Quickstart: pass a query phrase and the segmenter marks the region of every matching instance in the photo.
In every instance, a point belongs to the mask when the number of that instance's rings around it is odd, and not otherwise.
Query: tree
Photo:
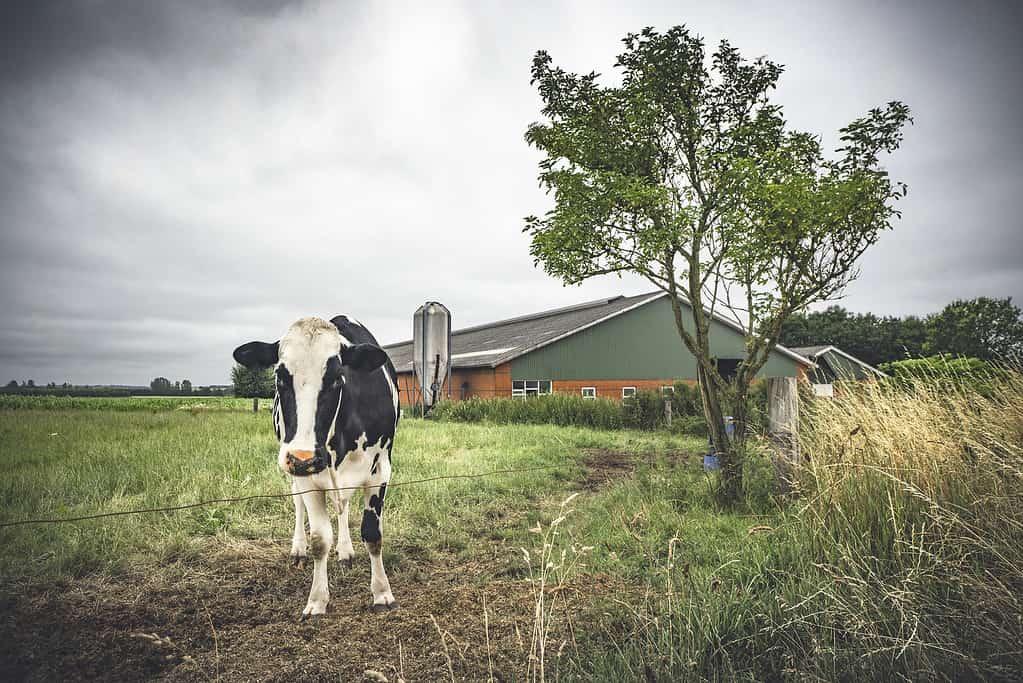
[[[1011,298],[999,299],[981,297],[970,300],[958,300],[948,305],[940,312],[929,317],[926,323],[926,337],[925,350],[927,354],[950,354],[987,360],[1017,360],[1023,357],[1023,320],[1020,308],[1012,304]]]
[[[249,398],[269,398],[274,395],[275,387],[275,381],[273,372],[271,368],[249,368],[236,364],[232,370],[232,378],[235,396]]]
[[[905,185],[893,182],[880,164],[880,155],[898,148],[910,110],[898,101],[874,110],[840,130],[842,145],[833,160],[824,155],[818,136],[787,129],[781,108],[769,99],[783,68],[763,57],[749,62],[723,40],[707,64],[703,41],[681,26],[661,34],[649,28],[624,38],[625,49],[614,64],[622,73],[621,85],[600,85],[597,72],[577,76],[553,65],[549,53],[540,50],[533,59],[532,79],[542,99],[544,121],[529,125],[525,140],[546,155],[540,163],[540,182],[554,197],[554,207],[542,217],[527,216],[525,229],[532,236],[531,253],[548,273],[571,285],[605,273],[638,273],[669,295],[680,340],[696,359],[705,417],[722,466],[721,499],[734,502],[741,491],[741,461],[746,435],[746,403],[751,382],[777,344],[785,318],[813,303],[834,298],[856,275],[856,260],[898,216],[894,203],[905,194]],[[714,313],[732,317],[746,336],[746,354],[734,379],[736,429],[734,442],[724,431],[721,406],[727,387],[713,361],[708,331]]]
[[[180,387],[181,393],[186,394],[191,394],[193,390],[192,384],[189,379],[185,379],[180,382]]]
[[[172,386],[169,380],[164,377],[157,377],[151,381],[150,385],[151,389],[154,394],[167,394],[171,392]]]
[[[29,388],[35,388],[35,384],[34,380],[30,379],[26,381],[26,387]]]
[[[18,388],[18,384],[17,380],[12,380],[5,386],[9,389]]]
[[[825,345],[833,345],[874,366],[884,363],[922,355],[926,331],[923,320],[914,316],[904,318],[892,317],[879,318],[871,313],[854,314],[839,306],[831,306],[822,311],[795,314],[785,321],[782,327],[781,343],[790,347]]]

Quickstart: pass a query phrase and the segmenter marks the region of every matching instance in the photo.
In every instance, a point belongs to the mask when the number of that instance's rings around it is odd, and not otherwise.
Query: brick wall
[[[452,371],[451,382],[451,400],[459,400],[464,397],[477,397],[486,398],[511,396],[511,366],[507,363],[495,368],[456,369]],[[399,373],[398,380],[400,401],[403,406],[417,403],[420,399],[417,383],[414,373]],[[448,387],[446,381],[442,391],[446,398]]]
[[[560,393],[569,393],[580,396],[583,387],[595,387],[597,397],[616,399],[622,399],[622,388],[627,387],[634,387],[638,390],[658,390],[664,386],[672,386],[676,380],[667,379],[663,380],[592,380],[588,381],[572,380],[554,380],[553,385],[553,391]],[[686,381],[690,384],[695,384],[695,381]]]
[[[463,396],[462,383],[469,383],[464,392],[465,397],[489,398],[494,397],[512,397],[512,383],[510,362],[494,368],[460,369],[452,371],[452,386],[451,395],[453,400],[460,400]],[[658,390],[663,386],[671,386],[677,381],[672,379],[656,380],[554,380],[552,388],[554,392],[581,395],[582,387],[596,387],[597,396],[615,399],[621,399],[623,387],[634,387],[638,390]],[[402,372],[399,376],[400,399],[403,406],[418,402],[419,395],[414,374]],[[684,380],[689,384],[695,384],[695,380]],[[443,390],[446,396],[447,390],[446,384]]]

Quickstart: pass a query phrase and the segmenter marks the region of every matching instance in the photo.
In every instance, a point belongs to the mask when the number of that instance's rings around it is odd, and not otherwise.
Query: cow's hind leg
[[[292,567],[304,568],[307,561],[307,540],[305,524],[305,506],[302,495],[299,494],[303,489],[298,478],[292,478],[292,496],[295,512],[295,524],[291,549],[289,557]]]
[[[382,561],[382,523],[384,500],[386,492],[386,477],[390,472],[381,472],[380,483],[367,487],[361,530],[362,538],[369,554],[371,563],[371,587],[374,611],[385,611],[397,607]]]
[[[333,543],[333,533],[331,519],[327,509],[325,495],[321,489],[302,494],[310,525],[309,550],[314,562],[313,580],[306,607],[303,611],[303,616],[324,614],[329,598],[329,592],[327,574],[327,559]],[[322,488],[330,488],[329,481]],[[306,479],[312,480],[313,476]]]

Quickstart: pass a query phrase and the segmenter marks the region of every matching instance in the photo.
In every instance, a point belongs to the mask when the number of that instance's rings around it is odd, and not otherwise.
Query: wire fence
[[[0,522],[0,528],[6,528],[22,526],[71,523],[104,518],[177,511],[202,507],[215,504],[244,502],[249,500],[289,498],[306,493],[369,489],[369,484],[344,487],[318,488],[274,494],[255,494],[247,496],[212,499],[179,505],[99,513],[72,517],[28,519]],[[536,467],[495,470],[480,473],[453,475],[442,475],[416,480],[387,482],[388,489],[445,480],[466,479],[473,479],[504,474],[522,473],[558,469],[563,465],[549,465]]]

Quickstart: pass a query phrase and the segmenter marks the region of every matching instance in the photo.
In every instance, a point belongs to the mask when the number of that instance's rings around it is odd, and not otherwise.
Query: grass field
[[[308,591],[308,575],[284,570],[292,522],[291,501],[281,499],[217,505],[178,512],[111,518],[65,525],[0,528],[2,591],[7,610],[1,642],[16,649],[5,654],[5,671],[17,678],[28,673],[49,646],[47,630],[55,613],[75,644],[66,658],[50,658],[41,678],[66,676],[68,667],[108,672],[110,676],[167,675],[184,679],[232,671],[241,678],[300,671],[326,677],[400,664],[394,643],[376,643],[354,664],[337,641],[339,633],[358,634],[359,623],[371,625],[364,552],[348,575],[332,565],[332,617],[339,620],[312,644],[335,643],[338,656],[322,661],[281,654],[275,635],[291,629]],[[701,443],[682,437],[636,432],[608,432],[548,426],[457,425],[405,419],[397,436],[393,482],[493,470],[556,466],[552,469],[471,479],[446,480],[390,489],[386,513],[385,558],[402,610],[376,619],[399,623],[410,633],[401,650],[409,680],[426,680],[449,670],[430,616],[457,641],[488,620],[493,643],[506,649],[489,655],[503,678],[524,677],[529,658],[533,586],[520,548],[533,549],[540,536],[529,530],[552,520],[562,501],[576,491],[579,510],[600,510],[611,489],[604,482],[670,462],[670,472],[699,487],[701,475],[684,461]],[[20,405],[0,411],[0,443],[6,470],[0,482],[0,522],[184,504],[201,500],[287,491],[288,484],[275,465],[276,444],[267,417],[222,405],[215,409],[97,409],[92,403],[119,399],[79,399],[70,410],[45,401],[46,411]],[[594,554],[579,571],[604,583],[643,573],[643,551],[655,552],[659,539],[639,540],[624,529],[623,542],[637,544],[636,552]],[[579,541],[599,537],[620,526],[640,528],[634,514],[649,507],[639,501],[577,525]],[[459,679],[488,675],[487,653],[482,649],[456,657],[452,667]],[[198,590],[211,613],[182,628],[180,601]],[[162,649],[131,633],[171,634],[190,654]],[[707,513],[699,524],[739,538],[744,531]],[[488,586],[496,586],[488,604],[507,611],[483,618],[478,601]],[[279,625],[264,640],[253,636],[256,621]],[[718,557],[724,550],[708,535],[706,553]],[[238,610],[249,616],[238,624],[231,621]],[[209,639],[217,623],[217,648]],[[621,571],[609,572],[596,565],[612,565]],[[239,645],[230,648],[233,627]]]
[[[331,603],[325,618],[297,623],[311,576],[286,567],[292,520],[290,501],[274,499],[64,525],[0,528],[0,679],[332,680],[400,680],[1020,680],[1023,667],[1023,378],[1010,373],[981,391],[944,382],[849,387],[840,399],[807,405],[801,435],[807,464],[796,472],[796,496],[776,495],[770,461],[752,455],[746,466],[746,502],[728,511],[714,508],[713,480],[700,467],[702,440],[656,432],[605,431],[546,425],[457,424],[408,419],[398,428],[393,481],[541,466],[553,469],[391,487],[385,517],[384,556],[400,609],[380,616],[369,613],[368,563],[361,547],[352,570],[330,563]],[[180,402],[156,407],[0,403],[0,446],[6,474],[0,480],[0,522],[190,503],[198,500],[286,491],[268,418],[236,403],[182,407]]]

